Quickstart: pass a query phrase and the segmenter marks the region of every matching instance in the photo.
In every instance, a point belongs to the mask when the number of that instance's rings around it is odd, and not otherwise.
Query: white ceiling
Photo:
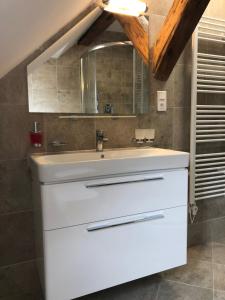
[[[0,0],[0,78],[25,59],[30,54],[39,47],[53,35],[90,5],[95,0]]]

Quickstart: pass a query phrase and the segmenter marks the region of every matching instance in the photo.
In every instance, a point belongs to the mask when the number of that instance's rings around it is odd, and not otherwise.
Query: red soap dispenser
[[[31,132],[30,133],[30,141],[32,146],[36,148],[38,148],[42,147],[43,139],[43,135],[41,130],[40,129],[40,125],[39,123],[35,121],[33,124],[33,128]]]

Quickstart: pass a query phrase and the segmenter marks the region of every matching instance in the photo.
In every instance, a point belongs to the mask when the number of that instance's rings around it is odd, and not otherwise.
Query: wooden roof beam
[[[118,20],[122,27],[125,33],[142,58],[145,64],[149,65],[149,42],[148,27],[148,23],[147,19],[139,18],[135,17],[116,14],[114,14],[115,18]]]
[[[99,18],[95,21],[92,25],[80,39],[79,38],[78,44],[81,45],[89,46],[91,44],[108,28],[115,20],[115,19],[114,15],[106,11],[103,11]]]
[[[153,49],[153,72],[156,79],[163,80],[167,80],[187,43],[195,29],[207,6],[210,0],[175,0],[171,8],[163,26],[161,30],[158,38]]]
[[[97,37],[101,35],[115,20],[118,20],[127,36],[133,44],[136,49],[143,59],[143,60],[147,65],[149,62],[149,48],[148,25],[148,20],[142,17],[136,18],[138,17],[133,17],[122,15],[114,14],[104,11],[101,15],[86,32],[80,39],[78,42],[79,45],[83,45],[88,46],[95,41]]]

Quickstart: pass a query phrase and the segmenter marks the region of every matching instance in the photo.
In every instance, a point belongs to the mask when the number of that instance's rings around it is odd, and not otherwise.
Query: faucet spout
[[[103,130],[97,130],[96,133],[96,151],[98,152],[102,152],[104,147],[104,142],[107,142],[108,140],[107,136],[106,138]]]

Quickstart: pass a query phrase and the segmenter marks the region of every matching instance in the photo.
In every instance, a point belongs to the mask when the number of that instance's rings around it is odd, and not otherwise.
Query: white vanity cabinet
[[[42,239],[43,259],[43,269],[46,300],[69,300],[162,271],[185,264],[187,253],[187,187],[188,173],[186,167],[188,163],[187,155],[185,162],[180,168],[170,169],[150,170],[145,172],[129,173],[125,175],[116,175],[93,178],[89,178],[65,182],[44,183],[34,179],[35,194],[40,196],[36,197],[36,224],[40,224],[37,218],[41,216],[41,225],[39,229],[39,246]]]

